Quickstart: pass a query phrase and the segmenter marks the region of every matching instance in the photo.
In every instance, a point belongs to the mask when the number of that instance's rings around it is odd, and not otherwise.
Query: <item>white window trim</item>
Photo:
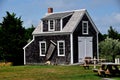
[[[47,30],[51,31],[55,31],[55,21],[56,20],[51,19],[50,20],[48,20],[48,27],[49,29]],[[53,29],[50,29],[50,21],[52,20],[53,22]]]
[[[88,21],[82,21],[82,34],[87,34],[88,34],[88,25]],[[87,25],[87,32],[85,33],[84,32],[84,23],[86,23]]]
[[[63,19],[60,19],[60,31],[62,31],[63,23]]]
[[[59,40],[61,41],[57,41],[57,46],[58,56],[66,56],[65,55],[65,41],[63,40]],[[64,50],[62,55],[59,53],[59,43],[62,42],[63,44],[63,50]]]
[[[39,43],[40,55],[41,56],[46,56],[42,54],[41,49],[41,43],[45,43],[45,53],[46,51],[46,42],[44,41],[40,41]]]
[[[43,32],[43,22],[42,20],[40,24],[41,28],[41,32]],[[39,26],[39,25],[38,24],[38,26]]]

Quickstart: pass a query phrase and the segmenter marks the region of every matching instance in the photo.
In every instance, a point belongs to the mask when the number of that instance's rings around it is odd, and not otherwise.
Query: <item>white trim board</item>
[[[35,36],[33,36],[33,38],[27,45],[23,47],[24,53],[24,66],[26,63],[26,52],[25,54],[26,50],[25,52],[26,47],[30,45],[35,39]]]

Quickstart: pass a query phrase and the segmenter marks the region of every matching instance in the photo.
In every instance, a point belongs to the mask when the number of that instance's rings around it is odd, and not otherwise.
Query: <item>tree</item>
[[[113,61],[114,63],[115,58],[120,52],[120,43],[118,39],[114,39],[110,38],[107,37],[105,40],[99,43],[100,53],[100,57],[105,58],[110,61]]]
[[[5,13],[7,14],[4,18],[3,16],[3,20],[1,24],[0,22],[1,26],[0,33],[0,39],[1,37],[0,42],[0,47],[1,55],[4,55],[5,60],[7,61],[11,61],[15,63],[16,64],[22,64],[23,62],[23,51],[22,49],[25,44],[26,44],[25,37],[24,39],[25,30],[22,26],[23,21],[21,21],[21,17],[16,17],[16,14],[13,13],[11,14],[8,12]]]
[[[35,28],[33,25],[29,28],[25,29],[25,37],[26,41],[30,42],[28,41],[30,40],[34,37],[32,37],[32,33]]]
[[[98,35],[99,39],[99,43],[100,42],[106,39],[107,35],[108,34],[103,34],[99,33]]]
[[[108,29],[108,34],[109,38],[118,39],[119,39],[119,34],[116,30],[112,28],[112,27],[111,25],[109,31]]]

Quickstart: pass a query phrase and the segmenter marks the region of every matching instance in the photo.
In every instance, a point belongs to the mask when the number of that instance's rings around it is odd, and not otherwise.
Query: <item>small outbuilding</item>
[[[49,61],[54,64],[71,64],[76,63],[83,62],[85,57],[89,57],[93,58],[94,57],[98,58],[99,55],[98,50],[98,36],[99,32],[96,26],[92,20],[86,9],[74,10],[70,11],[58,12],[53,12],[53,8],[48,8],[48,12],[41,20],[39,24],[33,32],[32,34],[33,36],[33,40],[26,45],[23,49],[24,49],[24,64],[41,64],[47,62],[45,61]]]

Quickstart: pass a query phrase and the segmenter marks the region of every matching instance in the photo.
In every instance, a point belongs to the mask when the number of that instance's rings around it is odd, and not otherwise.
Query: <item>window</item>
[[[58,52],[58,56],[65,56],[65,42],[63,41],[58,41],[57,44]]]
[[[56,19],[55,22],[55,29],[56,31],[60,31],[61,23],[60,24],[60,19]]]
[[[83,21],[82,24],[82,33],[84,34],[88,34],[88,21]]]
[[[45,56],[46,50],[46,42],[45,41],[41,41],[39,42],[40,52],[40,56]]]
[[[44,20],[42,21],[43,27],[43,32],[50,31],[61,31],[62,29],[62,19],[50,19],[48,20]]]
[[[43,32],[48,31],[48,20],[43,20]]]
[[[49,20],[49,31],[54,31],[55,29],[55,21],[53,20]]]

